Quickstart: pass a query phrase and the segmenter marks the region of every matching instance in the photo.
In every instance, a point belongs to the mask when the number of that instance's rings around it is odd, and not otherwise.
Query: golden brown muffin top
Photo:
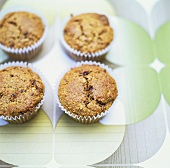
[[[68,45],[72,48],[76,50],[80,51],[84,53],[92,53],[100,51],[104,49],[112,42],[113,38],[113,29],[109,26],[109,22],[106,16],[104,15],[97,14],[93,13],[88,13],[86,14],[82,14],[71,18],[69,22],[67,24],[64,29],[64,38]]]
[[[26,12],[12,12],[10,13],[5,15],[1,21],[0,22],[0,43],[5,46],[7,47],[14,48],[22,48],[30,46],[37,42],[42,36],[44,31],[44,26],[42,21],[40,17],[32,13]]]
[[[117,86],[115,80],[110,76],[106,70],[98,66],[94,65],[89,65],[85,64],[81,66],[74,68],[67,72],[61,80],[59,85],[58,94],[60,102],[65,109],[71,113],[72,113],[79,116],[95,116],[104,112],[109,109],[109,108],[112,104],[116,98],[118,94]]]
[[[14,67],[15,66],[11,66],[2,70],[0,70],[0,115],[7,116],[18,116],[25,113],[29,111],[35,111],[36,107],[41,101],[43,97],[44,93],[44,85],[39,75],[34,72],[29,68],[26,68],[18,66]]]

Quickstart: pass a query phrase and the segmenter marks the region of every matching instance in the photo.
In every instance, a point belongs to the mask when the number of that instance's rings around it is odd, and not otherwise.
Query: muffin
[[[15,59],[20,60],[27,60],[35,56],[40,50],[45,37],[44,37],[46,33],[46,24],[41,17],[36,14],[32,12],[22,11],[13,11],[15,12],[10,12],[4,15],[0,21],[0,47],[10,56]]]
[[[41,105],[44,98],[44,93],[45,87],[39,75],[31,70],[29,67],[15,66],[10,66],[8,67],[0,70],[0,115],[3,119],[13,123],[22,123],[27,121],[34,117],[37,113],[39,111],[37,111],[40,106]]]
[[[114,33],[113,29],[110,25],[107,16],[95,13],[84,13],[86,14],[81,14],[73,17],[69,20],[64,28],[63,34],[63,38],[62,42],[66,50],[72,58],[79,61],[84,60],[102,60],[105,56],[110,47],[111,44],[114,38]]]
[[[106,70],[106,69],[100,67],[100,66],[93,64],[92,65],[88,64],[82,64],[81,66],[75,67],[71,69],[64,75],[59,84],[58,91],[58,95],[59,103],[67,114],[79,122],[86,123],[92,123],[97,121],[103,117],[111,106],[117,97],[118,95],[118,91],[117,87],[116,82],[113,78]]]

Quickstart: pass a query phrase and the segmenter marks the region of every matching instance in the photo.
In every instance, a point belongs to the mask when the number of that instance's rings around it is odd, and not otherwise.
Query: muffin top
[[[60,102],[65,109],[71,113],[72,113],[79,116],[95,116],[104,112],[109,109],[109,108],[112,104],[116,98],[118,94],[117,86],[115,80],[110,76],[106,70],[98,66],[94,65],[90,65],[84,64],[79,67],[73,68],[65,74],[63,78],[61,79],[58,90],[58,95]]]
[[[37,42],[42,36],[44,31],[44,26],[42,21],[40,17],[32,13],[26,12],[12,12],[7,14],[6,14],[0,22],[0,43],[5,46],[7,47],[14,48],[22,48],[30,46]]]
[[[92,53],[100,51],[104,49],[112,42],[113,38],[113,29],[109,26],[109,22],[106,16],[104,15],[97,14],[93,13],[85,13],[87,14],[82,14],[71,18],[69,22],[67,24],[64,29],[64,38],[67,44],[72,48],[76,50],[80,51],[84,53]]]
[[[14,67],[15,66],[11,66],[2,70],[0,70],[0,115],[9,116],[18,116],[25,113],[29,111],[34,111],[36,110],[36,106],[40,103],[43,97],[44,93],[44,85],[39,75],[34,72],[29,68],[26,68],[18,66]]]

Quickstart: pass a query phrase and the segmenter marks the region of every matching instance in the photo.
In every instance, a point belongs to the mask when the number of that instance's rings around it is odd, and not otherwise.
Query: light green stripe
[[[113,63],[119,65],[134,65],[138,64],[139,65],[150,64],[154,59],[153,49],[152,46],[152,42],[148,34],[141,27],[134,23],[125,19],[119,18],[115,18],[112,20],[116,27],[115,32],[115,40],[113,43],[112,49],[111,50],[107,56],[107,60],[108,60]]]
[[[145,67],[126,67],[119,68],[115,70],[116,73],[119,78],[119,80],[121,88],[121,94],[120,96],[124,105],[125,112],[126,116],[126,124],[130,124],[134,123],[139,122],[145,119],[153,113],[157,107],[160,101],[160,95],[161,95],[158,78],[157,74],[154,70],[150,68],[145,66]]]
[[[170,66],[166,66],[166,67],[162,69],[159,75],[161,87],[163,94],[165,98],[169,105],[170,105]]]
[[[159,60],[166,64],[170,64],[170,22],[165,23],[161,28],[160,28],[156,34],[155,41],[154,45],[155,45],[157,57]]]

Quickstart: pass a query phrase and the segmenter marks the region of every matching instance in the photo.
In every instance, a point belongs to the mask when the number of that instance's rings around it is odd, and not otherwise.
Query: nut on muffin
[[[105,69],[100,67],[101,66],[84,64],[80,66],[73,68],[67,72],[61,80],[59,85],[58,92],[59,101],[64,108],[72,114],[76,115],[79,117],[93,117],[106,111],[110,108],[113,103],[118,95],[118,91],[117,87],[116,82],[109,74]]]
[[[22,49],[30,46],[34,44],[42,37],[44,30],[44,26],[42,21],[40,17],[30,12],[19,11],[17,12],[12,12],[5,15],[0,22],[0,43],[5,46],[11,48],[18,49],[22,48]]]
[[[39,75],[31,70],[29,67],[13,66],[11,66],[4,69],[0,70],[0,116],[9,117],[13,117],[18,116],[29,113],[34,113],[36,110],[36,106],[40,103],[43,98],[44,94],[44,85]]]
[[[94,53],[102,50],[106,48],[112,41],[114,37],[114,33],[112,28],[110,27],[108,19],[105,15],[103,15],[95,13],[85,13],[77,16],[72,17],[66,25],[64,29],[64,38],[66,42],[69,46],[75,50],[79,51],[86,54],[87,53]]]

